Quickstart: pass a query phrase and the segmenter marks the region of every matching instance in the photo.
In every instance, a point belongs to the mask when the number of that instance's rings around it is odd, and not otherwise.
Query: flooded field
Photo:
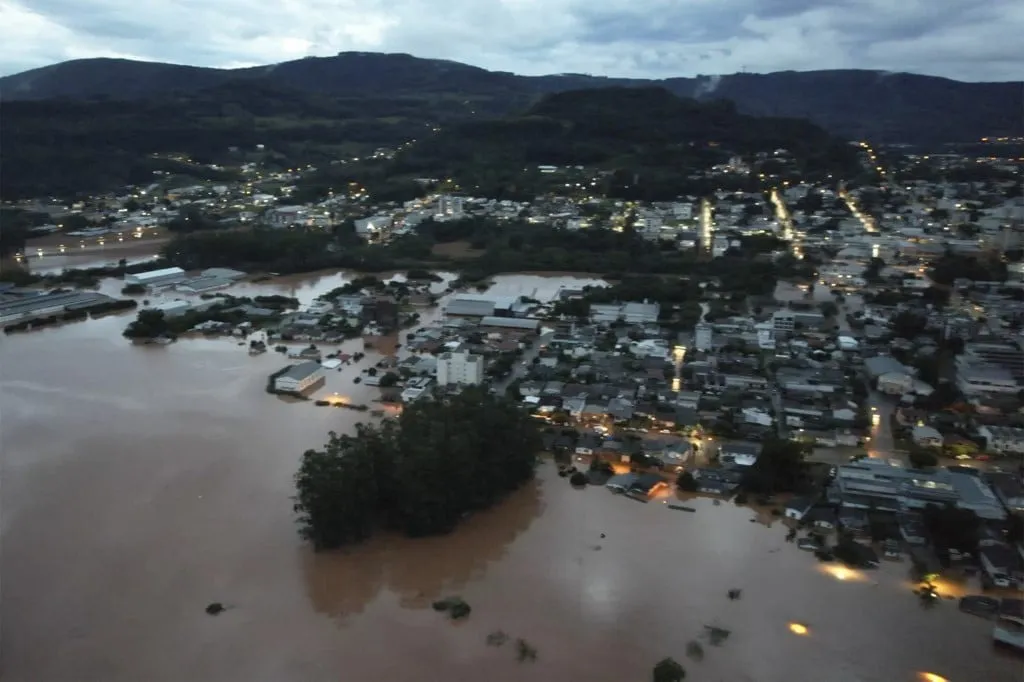
[[[252,357],[235,340],[187,339],[165,347],[133,347],[119,335],[131,316],[116,316],[0,339],[0,443],[2,447],[2,639],[0,677],[10,682],[275,682],[480,681],[648,680],[654,662],[669,655],[684,663],[691,679],[767,682],[910,682],[931,671],[955,682],[1009,682],[1019,680],[1020,662],[992,653],[987,622],[957,612],[954,601],[923,610],[910,590],[905,564],[887,564],[878,571],[837,573],[784,541],[785,527],[770,515],[703,499],[687,502],[697,513],[671,512],[661,499],[644,505],[600,489],[574,490],[543,463],[537,481],[443,538],[412,540],[384,535],[346,552],[315,555],[298,541],[291,509],[292,478],[303,450],[323,444],[328,430],[346,431],[367,414],[280,399],[264,392],[266,376],[287,361],[275,353]],[[281,293],[308,301],[352,277],[342,273],[241,285],[229,294]],[[563,286],[582,287],[583,279],[509,275],[496,277],[493,293],[546,299]],[[377,391],[352,380],[380,355],[373,353],[359,365],[329,372],[321,395],[336,392],[369,403]],[[474,609],[467,621],[453,625],[429,607],[433,598],[462,595]],[[513,640],[522,636],[537,650],[537,661],[518,663]],[[714,647],[705,635],[708,624],[730,630],[729,639]],[[702,642],[703,661],[687,659],[687,643]],[[501,648],[485,642],[498,629],[512,638]],[[228,610],[213,618],[203,608],[216,600]],[[362,339],[345,343],[346,353],[364,349]],[[729,589],[743,589],[741,600],[727,599]]]

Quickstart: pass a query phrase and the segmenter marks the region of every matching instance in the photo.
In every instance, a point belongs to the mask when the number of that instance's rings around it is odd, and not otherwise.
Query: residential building
[[[276,391],[298,393],[303,392],[324,381],[324,375],[320,363],[313,361],[307,361],[290,366],[286,371],[274,378],[274,387]]]
[[[930,426],[924,425],[914,426],[911,433],[912,438],[915,444],[924,447],[941,447],[943,443],[943,436],[938,430]]]
[[[478,385],[483,382],[484,374],[484,360],[483,356],[471,354],[467,352],[450,352],[439,355],[436,369],[437,383],[442,386],[457,385]]]
[[[620,320],[630,324],[652,324],[657,322],[660,314],[660,303],[651,303],[646,300],[642,302],[634,302],[603,304],[591,304],[590,309],[591,320],[596,323],[608,323]]]
[[[706,352],[713,349],[713,326],[704,322],[700,322],[695,327],[694,342],[696,351]]]
[[[462,215],[464,211],[464,198],[459,196],[443,195],[438,199],[438,214],[442,216],[454,217],[458,217]]]
[[[756,462],[760,455],[762,447],[759,443],[749,442],[728,442],[721,445],[719,453],[719,457],[722,462],[728,464],[733,464],[737,466],[751,466]]]
[[[802,311],[790,309],[782,309],[774,312],[772,316],[772,326],[775,331],[785,333],[792,332],[798,329],[814,329],[818,328],[825,318],[820,312],[808,310],[809,311]]]
[[[414,377],[406,382],[405,387],[400,396],[401,401],[404,403],[412,402],[426,396],[433,380],[428,377]]]
[[[1024,454],[1024,429],[1011,427],[985,425],[978,429],[978,434],[986,439],[985,451],[1003,453]]]
[[[280,206],[282,207],[272,208],[267,210],[263,217],[264,221],[269,227],[282,228],[305,223],[308,219],[308,209],[303,206]]]

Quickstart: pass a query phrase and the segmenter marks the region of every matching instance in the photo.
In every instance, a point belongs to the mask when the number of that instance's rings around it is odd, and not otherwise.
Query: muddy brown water
[[[322,444],[327,430],[346,431],[367,414],[282,401],[263,392],[266,375],[286,362],[275,352],[253,357],[231,340],[186,339],[165,348],[132,347],[118,335],[130,317],[116,316],[0,339],[0,445],[3,458],[0,677],[9,682],[462,681],[648,680],[655,661],[673,655],[689,669],[688,679],[764,682],[903,682],[926,670],[960,682],[1019,680],[1020,661],[992,653],[987,622],[959,613],[952,601],[924,611],[911,592],[904,564],[886,564],[879,572],[834,574],[784,540],[785,528],[768,514],[696,498],[697,513],[671,512],[661,499],[641,505],[597,488],[575,491],[545,463],[537,480],[492,510],[473,516],[448,537],[414,540],[383,535],[345,552],[314,555],[296,537],[291,505],[292,481],[302,450]],[[242,287],[241,293],[286,293],[306,300],[345,281],[345,274]],[[582,281],[510,276],[497,278],[496,292],[544,296]],[[353,382],[359,367],[328,374],[322,394],[340,393],[362,403],[376,390]],[[432,599],[458,593],[474,607],[467,621],[453,625],[429,607]],[[534,663],[517,663],[513,641],[524,637],[539,653]],[[728,628],[732,634],[719,648],[702,639],[706,624]],[[705,656],[699,663],[686,658],[687,642],[703,641]],[[487,646],[486,635],[500,629],[513,638],[502,647]],[[210,601],[229,607],[217,617],[203,611]],[[807,636],[792,634],[789,623],[805,624]],[[742,599],[728,599],[731,588],[742,588]]]

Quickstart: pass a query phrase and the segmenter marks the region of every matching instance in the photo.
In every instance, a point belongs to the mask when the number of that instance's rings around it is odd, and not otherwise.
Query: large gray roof
[[[313,361],[307,361],[290,366],[285,372],[281,374],[279,378],[291,378],[300,381],[306,378],[312,374],[320,370],[320,363]]]
[[[872,378],[876,378],[884,374],[893,373],[899,373],[910,374],[910,371],[901,363],[891,356],[877,356],[869,358],[864,361],[865,369]]]
[[[539,325],[539,320],[533,319],[486,316],[480,320],[481,326],[488,327],[501,327],[519,329],[536,329]]]
[[[445,313],[449,315],[477,316],[482,317],[493,315],[495,308],[495,302],[492,300],[471,299],[458,297],[451,300],[445,305]]]

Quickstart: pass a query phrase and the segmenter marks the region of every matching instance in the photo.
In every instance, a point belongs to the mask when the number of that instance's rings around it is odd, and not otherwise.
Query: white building
[[[652,324],[657,322],[660,314],[660,303],[651,303],[646,300],[642,302],[634,302],[603,304],[591,304],[589,310],[591,320],[596,323],[607,323],[614,322],[620,319],[630,324]]]
[[[124,275],[124,282],[127,286],[133,284],[147,286],[158,286],[174,284],[186,280],[186,274],[184,270],[178,267],[173,267],[156,270]]]
[[[484,357],[464,352],[448,352],[440,355],[437,362],[436,375],[438,384],[442,386],[457,385],[478,385],[483,382],[484,372]]]
[[[162,312],[165,317],[176,317],[184,314],[191,309],[191,305],[189,301],[180,299],[167,301],[156,304],[153,309]]]
[[[1001,453],[1010,453],[1019,454],[1024,453],[1024,429],[1011,427],[993,426],[982,426],[977,433],[986,439],[986,451]]]
[[[274,390],[285,392],[301,392],[306,390],[324,379],[324,375],[320,363],[313,361],[308,361],[291,366],[283,373],[274,378]]]
[[[406,382],[405,387],[400,396],[401,402],[408,403],[420,399],[428,394],[432,380],[430,377],[414,377]]]
[[[447,195],[443,195],[439,198],[438,205],[438,214],[443,216],[458,217],[462,215],[464,211],[464,201],[463,197]]]
[[[283,206],[268,210],[264,216],[264,220],[269,226],[282,228],[295,224],[301,224],[308,221],[309,211],[306,207],[300,206]]]
[[[695,327],[695,339],[694,343],[697,351],[710,351],[713,347],[713,329],[711,325],[704,322],[700,322]]]

